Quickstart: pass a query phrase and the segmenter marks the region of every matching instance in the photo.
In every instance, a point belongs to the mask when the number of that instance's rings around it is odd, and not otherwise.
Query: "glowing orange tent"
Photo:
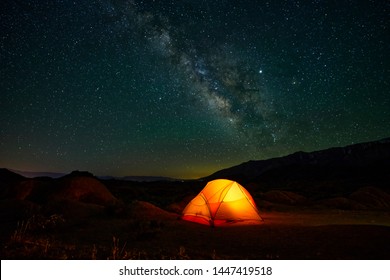
[[[216,226],[234,222],[247,221],[258,222],[262,221],[254,201],[252,197],[246,189],[236,182],[224,179],[217,179],[209,182],[199,194],[187,205],[182,214],[182,219],[185,220],[212,226]]]

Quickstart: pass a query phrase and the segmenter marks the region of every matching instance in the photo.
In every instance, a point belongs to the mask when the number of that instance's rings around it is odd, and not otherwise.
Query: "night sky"
[[[309,151],[390,137],[390,64],[389,1],[320,1],[257,1],[183,0],[177,1],[97,0],[58,1],[54,0],[2,1],[0,6],[0,167],[31,171],[69,172],[73,170],[87,170],[97,175],[154,175],[181,178],[197,178],[242,162],[281,156],[298,151]]]

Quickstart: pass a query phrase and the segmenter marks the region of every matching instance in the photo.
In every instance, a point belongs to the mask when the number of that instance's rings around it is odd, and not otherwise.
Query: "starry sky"
[[[242,162],[282,156],[298,151],[309,151],[390,137],[390,94],[389,23],[390,5],[388,1],[324,1],[320,0],[300,1],[289,0],[279,1],[180,0],[156,1],[120,0],[46,0],[14,1],[2,0],[0,6],[0,166],[27,171],[69,172],[73,170],[87,170],[97,175],[150,175],[180,178],[198,178]]]

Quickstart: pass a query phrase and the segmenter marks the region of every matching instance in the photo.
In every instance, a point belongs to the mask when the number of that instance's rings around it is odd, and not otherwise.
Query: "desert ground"
[[[91,177],[84,177],[79,175],[57,181],[46,179],[24,179],[14,185],[7,195],[3,195],[0,205],[1,241],[1,259],[299,259],[390,259],[390,211],[377,208],[357,206],[357,202],[350,202],[340,198],[318,202],[302,202],[302,196],[287,192],[253,193],[263,221],[260,225],[240,222],[220,227],[211,227],[181,220],[180,213],[190,199],[196,195],[205,182],[182,182],[134,183],[111,181],[101,181]],[[58,190],[47,192],[50,188]]]
[[[76,221],[68,220],[53,221],[56,217],[49,217],[52,221],[44,221],[48,225],[33,225],[35,219],[31,219],[31,224],[19,224],[15,227],[9,224],[8,231],[2,233],[2,259],[179,259],[389,259],[390,213],[351,211],[328,211],[262,212],[263,224],[257,225],[233,225],[213,228],[179,220],[178,215],[165,212],[145,202],[137,202],[137,217],[115,218],[106,216],[92,217]]]

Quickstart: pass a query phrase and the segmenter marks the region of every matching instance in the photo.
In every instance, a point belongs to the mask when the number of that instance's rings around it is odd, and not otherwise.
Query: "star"
[[[33,1],[28,7],[15,1],[6,1],[1,10],[0,63],[0,166],[35,171],[67,172],[75,169],[86,170],[98,175],[158,175],[183,178],[206,176],[217,170],[250,160],[272,158],[300,151],[310,151],[389,137],[390,127],[390,88],[387,77],[389,67],[387,45],[387,2],[382,0],[364,4],[342,1],[335,10],[325,1],[304,5],[286,4],[281,10],[277,2],[268,1],[264,4],[245,1],[200,1],[158,1],[152,4],[147,1],[95,1],[79,0],[76,5],[68,1],[54,1],[49,10],[43,1]]]

